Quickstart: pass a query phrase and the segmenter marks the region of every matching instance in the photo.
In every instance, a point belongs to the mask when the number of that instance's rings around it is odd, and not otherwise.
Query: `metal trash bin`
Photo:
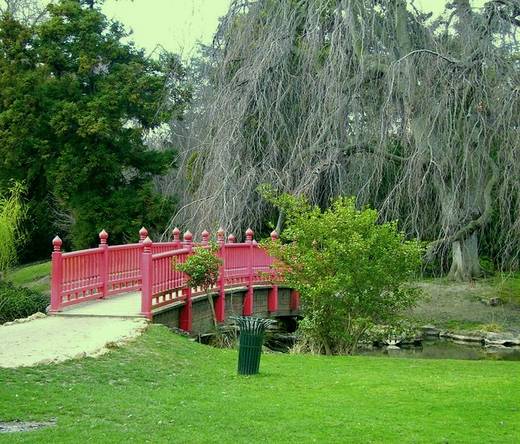
[[[239,340],[238,374],[243,375],[249,375],[258,374],[263,343],[265,328],[275,322],[275,320],[242,316],[231,318],[238,324],[240,333]]]

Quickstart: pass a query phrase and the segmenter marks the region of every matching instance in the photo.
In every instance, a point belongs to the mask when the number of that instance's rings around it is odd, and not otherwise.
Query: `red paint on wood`
[[[51,303],[50,310],[53,312],[59,311],[62,301],[62,284],[63,280],[62,273],[62,255],[61,251],[62,241],[57,235],[53,240],[53,249],[51,261],[52,261],[51,266]]]
[[[268,309],[269,313],[273,313],[278,311],[278,286],[274,285],[269,289],[268,294]]]
[[[142,284],[141,307],[141,314],[150,319],[152,318],[152,297],[153,293],[152,260],[152,247],[153,243],[148,236],[143,242],[143,250],[141,262],[142,270]]]
[[[293,311],[295,311],[299,309],[300,303],[300,296],[298,291],[296,290],[291,290],[290,299],[290,309]]]
[[[108,233],[103,229],[99,234],[100,243],[99,247],[101,251],[100,270],[100,274],[101,284],[100,288],[101,292],[100,298],[106,298],[108,291],[108,243],[107,245]],[[119,264],[119,269],[121,266]]]
[[[100,234],[100,243],[98,248],[67,253],[61,253],[61,240],[57,237],[53,240],[51,300],[51,311],[58,311],[63,307],[101,297],[110,296],[120,293],[141,290],[141,313],[151,320],[154,309],[181,301],[186,302],[180,313],[181,327],[189,332],[192,327],[192,295],[200,295],[202,290],[187,288],[187,275],[176,270],[174,264],[184,262],[191,253],[193,245],[193,235],[187,230],[181,243],[178,228],[173,230],[173,241],[153,243],[148,237],[141,239],[147,231],[143,227],[140,231],[140,243],[112,246],[108,246],[108,235],[104,230]],[[271,283],[273,272],[271,268],[274,260],[254,241],[254,231],[247,229],[244,243],[236,243],[236,238],[230,233],[225,243],[225,234],[223,228],[217,231],[218,254],[222,259],[217,286],[211,291],[217,291],[218,295],[215,302],[216,313],[218,322],[224,322],[226,315],[225,289],[230,287],[247,286],[243,309],[243,315],[252,315],[254,305],[253,294],[253,285]],[[270,289],[268,299],[268,310],[274,313],[278,308],[278,289],[275,285]],[[297,292],[292,292],[290,300],[291,310],[299,309],[299,297]],[[202,235],[203,244],[208,244],[209,234],[206,230]],[[273,241],[278,239],[278,234],[274,232],[270,234]]]

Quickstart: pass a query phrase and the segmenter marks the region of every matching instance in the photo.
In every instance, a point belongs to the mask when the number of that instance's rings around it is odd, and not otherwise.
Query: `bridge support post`
[[[188,286],[182,290],[185,303],[180,312],[179,319],[179,328],[187,332],[191,332],[192,328],[192,322],[193,318],[192,311],[192,302],[191,298],[192,294],[192,289]],[[192,248],[192,241],[193,237],[191,232],[187,231],[184,235],[184,244],[187,249],[191,254]]]
[[[107,241],[108,237],[108,233],[103,229],[99,234],[100,243],[99,246],[102,252],[101,256],[100,265],[101,289],[101,294],[100,298],[105,298],[108,293],[108,246]]]
[[[290,294],[290,309],[291,311],[295,311],[299,309],[300,301],[300,296],[298,291],[293,289]]]
[[[268,294],[268,309],[269,313],[273,313],[278,311],[278,286],[274,285],[269,289]]]
[[[141,301],[141,314],[147,318],[152,320],[152,314],[151,310],[152,306],[153,284],[153,276],[152,247],[153,243],[148,236],[143,242],[143,251],[141,261],[142,290]]]
[[[273,270],[272,275],[272,280],[273,284],[271,288],[268,292],[268,312],[273,313],[278,311],[278,286],[274,284],[275,278],[276,278],[276,274]],[[275,229],[270,234],[272,242],[276,242],[279,240],[279,236]]]
[[[215,308],[216,320],[219,324],[225,321],[225,266],[224,262],[225,258],[225,245],[224,232],[223,228],[220,228],[217,233],[217,241],[219,246],[218,255],[222,262],[219,269],[219,274],[217,283],[218,291],[218,295],[215,304]]]
[[[251,316],[253,313],[254,300],[253,279],[253,247],[254,249],[253,240],[254,232],[249,228],[246,232],[246,244],[249,244],[249,248],[247,256],[247,268],[248,278],[247,289],[243,304],[243,316]]]
[[[51,286],[51,290],[50,311],[55,312],[59,311],[61,303],[62,287],[62,264],[63,260],[61,251],[62,241],[57,235],[53,240],[52,264],[51,277],[52,275]]]

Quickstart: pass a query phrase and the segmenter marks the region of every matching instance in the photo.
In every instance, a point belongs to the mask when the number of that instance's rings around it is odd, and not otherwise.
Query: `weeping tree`
[[[519,47],[516,39],[520,20],[520,6],[517,0],[490,0],[479,10],[471,8],[468,0],[456,0],[446,4],[445,14],[435,19],[404,0],[235,0],[224,17],[203,65],[206,73],[196,95],[197,101],[185,123],[184,131],[174,128],[182,147],[178,174],[171,178],[171,188],[182,196],[183,203],[171,224],[185,223],[198,228],[222,225],[239,233],[249,224],[261,230],[268,220],[282,222],[284,216],[258,196],[258,184],[269,183],[283,192],[307,196],[312,203],[325,207],[335,195],[355,195],[359,204],[377,208],[382,221],[398,219],[402,229],[410,236],[430,241],[427,257],[436,270],[446,270],[457,279],[470,279],[481,274],[478,254],[490,257],[499,267],[518,268],[520,245],[520,216]]]

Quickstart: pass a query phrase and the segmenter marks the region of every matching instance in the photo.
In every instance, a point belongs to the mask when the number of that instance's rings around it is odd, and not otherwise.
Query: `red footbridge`
[[[183,263],[196,246],[208,246],[210,242],[210,232],[202,231],[200,242],[194,242],[192,233],[188,230],[180,240],[180,230],[176,227],[172,233],[172,240],[167,242],[154,242],[149,238],[146,228],[139,230],[139,242],[125,245],[108,245],[108,233],[104,230],[99,233],[99,247],[71,252],[61,252],[62,241],[57,235],[53,240],[50,314],[67,314],[73,308],[119,297],[124,294],[131,294],[140,299],[140,311],[137,315],[151,319],[172,309],[177,311],[176,326],[188,332],[192,331],[194,316],[194,301],[205,299],[211,294],[217,323],[225,322],[228,314],[275,316],[280,313],[296,315],[299,309],[299,294],[295,291],[273,283],[273,259],[254,239],[254,232],[250,229],[246,230],[244,242],[238,243],[231,233],[226,240],[224,230],[220,229],[216,234],[217,252],[222,261],[216,286],[207,292],[199,288],[190,288],[187,284],[188,276],[174,268],[174,263]],[[235,294],[235,300],[230,303],[225,297]],[[273,241],[278,239],[278,234],[274,232],[270,234]],[[283,301],[278,300],[281,290],[284,294]]]

